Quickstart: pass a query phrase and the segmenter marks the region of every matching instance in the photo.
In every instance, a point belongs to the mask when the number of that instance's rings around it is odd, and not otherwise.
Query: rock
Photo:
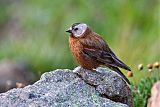
[[[158,81],[158,82],[154,84],[151,90],[151,97],[149,98],[147,107],[160,107],[160,81]]]
[[[0,93],[3,92],[4,92],[10,89],[17,87],[17,83],[20,83],[24,85],[28,85],[34,82],[34,77],[33,73],[31,73],[28,66],[25,66],[27,65],[22,63],[20,64],[16,63],[10,60],[4,60],[0,62]]]
[[[107,70],[109,69],[99,67],[98,69],[97,67],[97,72],[95,71],[94,73],[93,71],[84,69],[80,67],[78,67],[73,71],[75,72],[87,83],[95,87],[98,92],[105,97],[106,97],[114,101],[123,103],[129,105],[129,107],[132,107],[133,105],[132,98],[132,94],[130,89],[126,83],[118,73],[111,71]]]
[[[109,70],[100,68],[102,69],[98,69],[99,72],[91,72],[83,69],[79,69],[86,75],[80,75],[82,76],[81,78],[79,73],[78,75],[75,73],[71,72],[71,70],[57,70],[50,72],[44,73],[41,77],[41,79],[32,85],[27,86],[23,88],[17,89],[13,89],[5,93],[0,94],[0,105],[2,106],[15,107],[39,107],[37,106],[44,107],[49,107],[47,106],[56,107],[71,107],[75,106],[80,107],[128,107],[132,104],[128,104],[129,100],[127,103],[126,100],[126,95],[130,95],[131,93],[130,89],[125,87],[128,87],[121,77],[116,73],[114,72],[110,72]],[[123,97],[124,99],[124,103],[126,104],[119,103],[123,101],[120,101],[118,99],[119,98],[122,100]],[[119,102],[111,101],[114,100],[114,99]],[[101,74],[100,72],[106,72]],[[108,99],[111,98],[112,100]],[[128,89],[128,91],[125,90]]]

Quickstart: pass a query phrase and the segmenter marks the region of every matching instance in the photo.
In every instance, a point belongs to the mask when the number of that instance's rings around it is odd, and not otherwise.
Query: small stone
[[[16,88],[22,88],[26,86],[22,83],[16,82]]]

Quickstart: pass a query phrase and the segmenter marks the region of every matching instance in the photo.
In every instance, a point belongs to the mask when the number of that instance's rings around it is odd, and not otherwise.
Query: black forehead
[[[72,25],[72,29],[73,28],[78,25],[82,23],[75,23]]]

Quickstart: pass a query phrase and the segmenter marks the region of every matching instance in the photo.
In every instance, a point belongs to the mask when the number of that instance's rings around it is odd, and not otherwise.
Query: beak
[[[66,32],[71,33],[72,33],[72,29],[70,27],[67,31],[66,29]]]

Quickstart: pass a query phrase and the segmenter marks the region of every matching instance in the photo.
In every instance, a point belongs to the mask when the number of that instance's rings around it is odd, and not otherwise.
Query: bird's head
[[[70,33],[75,37],[80,37],[84,36],[85,33],[87,33],[87,31],[90,31],[89,26],[88,28],[87,24],[83,23],[74,23],[66,32]]]

